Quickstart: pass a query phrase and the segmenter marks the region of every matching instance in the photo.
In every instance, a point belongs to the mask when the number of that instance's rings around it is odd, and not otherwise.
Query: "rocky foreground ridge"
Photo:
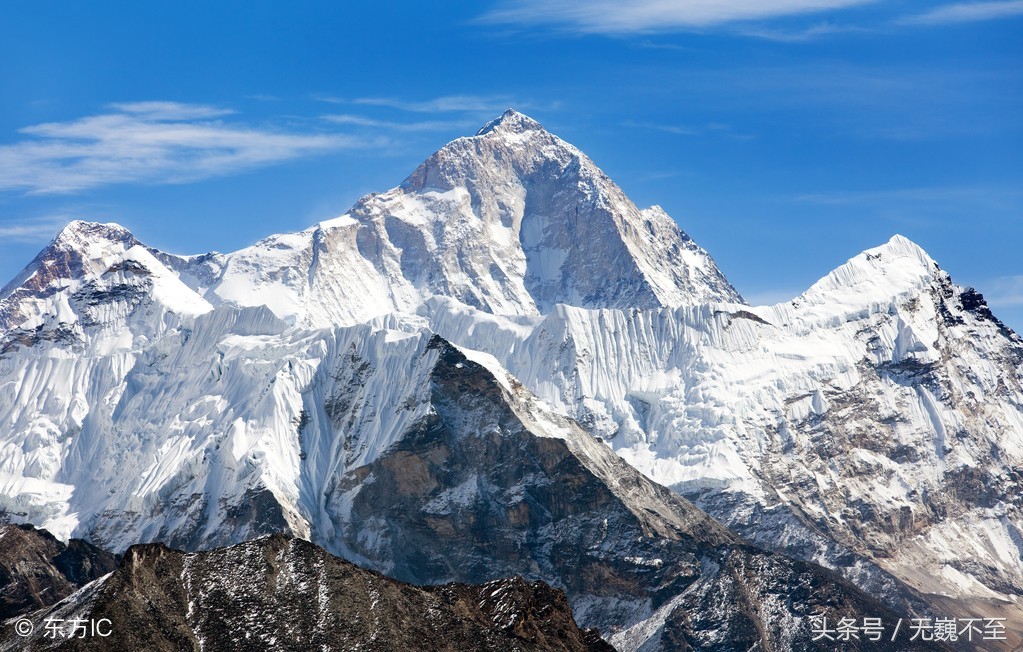
[[[154,651],[211,650],[257,652],[287,650],[458,650],[600,652],[613,650],[595,631],[578,629],[563,593],[541,582],[513,578],[475,586],[460,584],[420,587],[400,583],[330,555],[310,543],[280,535],[272,535],[224,549],[188,554],[155,543],[131,547],[115,569],[52,607],[27,615],[33,634],[20,636],[16,622],[8,621],[0,632],[0,650],[39,650]]]

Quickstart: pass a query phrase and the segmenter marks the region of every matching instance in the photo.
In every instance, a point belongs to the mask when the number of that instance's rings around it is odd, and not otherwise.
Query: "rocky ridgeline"
[[[27,616],[33,633],[26,637],[16,621],[7,621],[0,635],[0,650],[176,651],[183,650],[274,652],[281,650],[368,651],[413,650],[461,651],[466,650],[596,652],[614,651],[597,632],[578,628],[563,593],[543,583],[513,578],[480,585],[451,584],[423,587],[404,584],[346,562],[305,541],[274,534],[229,548],[189,554],[157,544],[136,545],[126,552],[116,570],[62,602]]]

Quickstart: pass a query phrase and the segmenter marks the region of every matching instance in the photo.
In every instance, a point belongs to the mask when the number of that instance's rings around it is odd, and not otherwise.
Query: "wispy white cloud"
[[[622,126],[634,128],[648,129],[681,136],[696,136],[704,134],[707,130],[703,127],[695,125],[663,124],[645,122],[625,121]]]
[[[498,116],[509,108],[525,111],[540,109],[544,111],[557,111],[561,104],[557,101],[541,103],[505,95],[449,95],[431,98],[412,99],[401,97],[365,97],[349,98],[320,94],[313,97],[318,101],[345,107],[346,112],[323,115],[322,119],[329,123],[359,128],[361,132],[375,131],[386,134],[391,132],[414,133],[443,132],[473,132],[487,121]]]
[[[397,98],[379,97],[370,97],[358,98],[351,100],[352,104],[371,106],[381,106],[409,112],[428,113],[473,112],[499,112],[511,107],[512,99],[502,96],[452,95],[417,101],[411,101]],[[515,108],[524,109],[529,108],[521,103]]]
[[[1023,275],[1009,275],[995,278],[984,284],[983,293],[990,306],[996,307],[1023,306]]]
[[[45,242],[49,240],[65,225],[72,220],[73,216],[60,214],[36,217],[21,220],[5,221],[0,222],[0,240],[9,243],[26,243]]]
[[[479,18],[481,22],[493,24],[550,25],[558,26],[582,33],[605,34],[632,34],[703,28],[744,21],[750,21],[843,9],[868,3],[873,0],[685,0],[634,0],[630,2],[615,0],[594,0],[587,2],[576,0],[511,0]]]
[[[533,104],[528,102],[516,102],[510,96],[500,95],[451,95],[415,100],[398,97],[366,97],[348,98],[325,94],[315,94],[312,99],[327,103],[341,105],[357,105],[365,107],[382,107],[412,113],[484,113],[501,112],[512,106],[519,109],[526,109]]]
[[[1023,0],[1009,0],[1005,1],[960,3],[944,5],[923,13],[907,16],[896,21],[901,24],[914,25],[933,25],[955,23],[988,21],[1023,15]]]
[[[108,112],[68,121],[34,125],[18,130],[25,138],[17,142],[0,146],[0,190],[23,190],[33,193],[66,193],[112,184],[132,182],[153,183],[185,183],[334,150],[363,146],[367,142],[349,135],[322,132],[298,133],[269,126],[253,126],[223,120],[233,112],[218,107],[170,102],[140,102],[110,105]]]
[[[838,24],[830,22],[822,22],[799,29],[779,29],[756,25],[752,26],[746,25],[735,30],[739,35],[786,43],[797,43],[810,41],[839,34],[863,34],[876,31],[876,28],[845,24]]]
[[[952,65],[943,67],[893,64],[862,64],[825,59],[789,61],[783,64],[707,67],[680,65],[666,56],[660,60],[622,67],[617,84],[633,93],[645,93],[652,89],[698,110],[699,115],[732,123],[737,131],[765,138],[776,134],[762,127],[781,116],[786,116],[786,124],[799,124],[802,132],[816,131],[831,136],[904,142],[1002,136],[1010,139],[1019,132],[1019,115],[1023,115],[1023,102],[1004,89],[1018,87],[1023,81],[1023,71],[1007,66]],[[691,131],[701,123],[697,122],[678,125]],[[741,116],[756,115],[756,120],[743,122]]]
[[[220,107],[164,101],[145,101],[141,102],[121,103],[111,103],[108,108],[121,113],[130,114],[152,120],[186,120],[205,119],[226,116],[236,112],[232,110]]]
[[[793,198],[796,202],[826,205],[854,205],[898,202],[944,206],[954,203],[967,203],[980,206],[1011,207],[1016,205],[1023,192],[1010,187],[980,186],[962,186],[958,187],[923,187],[876,190],[843,191],[816,193],[806,193]]]
[[[459,120],[432,120],[408,122],[402,122],[382,120],[351,114],[329,114],[321,117],[326,121],[336,124],[375,129],[414,132],[446,131],[454,129],[461,129],[475,125],[477,121],[471,119]]]
[[[753,136],[736,132],[730,125],[717,122],[710,122],[703,124],[692,125],[670,124],[664,124],[647,122],[625,121],[622,126],[653,130],[680,136],[697,136],[716,135],[738,140],[750,140]]]

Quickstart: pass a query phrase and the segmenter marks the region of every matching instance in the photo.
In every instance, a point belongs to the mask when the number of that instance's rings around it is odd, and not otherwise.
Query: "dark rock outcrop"
[[[0,620],[52,605],[70,595],[86,584],[114,570],[117,564],[115,556],[82,540],[72,539],[65,545],[48,532],[29,525],[2,524],[0,528]]]
[[[596,632],[579,630],[563,593],[541,582],[512,578],[475,586],[460,584],[420,587],[401,583],[337,558],[310,543],[282,535],[273,535],[227,548],[189,554],[154,543],[130,547],[115,572],[65,602],[30,616],[35,634],[20,639],[10,621],[2,629],[0,649],[122,651],[235,650],[249,652],[291,650],[456,650],[609,652],[613,650]],[[102,623],[98,631],[109,636],[87,635],[82,638],[45,638],[47,618],[62,621],[64,635],[72,617]]]
[[[431,413],[375,462],[348,472],[336,495],[343,498],[330,511],[344,515],[336,526],[343,539],[333,543],[360,560],[402,580],[425,583],[455,580],[474,583],[512,574],[543,579],[566,591],[580,623],[600,628],[622,649],[665,650],[829,650],[828,641],[814,641],[812,618],[823,616],[830,622],[873,617],[894,625],[903,616],[827,569],[756,548],[722,526],[686,500],[644,477],[571,421],[549,411],[522,387],[505,388],[489,371],[437,336],[428,345],[440,355],[431,376]],[[889,650],[892,643],[861,640],[843,642],[847,650]],[[916,649],[907,639],[901,649]]]

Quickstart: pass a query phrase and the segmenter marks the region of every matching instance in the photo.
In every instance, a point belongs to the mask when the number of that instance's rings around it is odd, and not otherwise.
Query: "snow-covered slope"
[[[159,335],[163,316],[153,310],[191,316],[209,311],[211,306],[182,282],[176,273],[163,264],[127,230],[117,225],[73,221],[14,279],[0,291],[0,332],[8,341],[15,332],[20,337],[28,337],[30,333],[43,338],[57,337],[56,333],[79,336],[90,326],[105,325],[110,330],[123,330],[127,320],[135,316],[132,326],[153,328],[153,335]],[[145,309],[141,314],[134,314],[141,305]]]
[[[361,491],[439,414],[431,389],[439,353],[430,343],[437,333],[491,372],[504,391],[538,396],[517,418],[531,434],[562,432],[569,417],[649,478],[678,491],[754,542],[836,568],[873,594],[911,610],[928,601],[953,614],[1009,615],[1023,623],[1023,387],[1023,342],[993,317],[978,293],[956,286],[918,246],[899,236],[850,260],[789,304],[746,307],[709,258],[657,207],[640,211],[585,156],[522,115],[510,111],[474,136],[453,141],[428,159],[398,188],[362,199],[347,214],[295,234],[274,235],[238,253],[177,256],[146,247],[119,226],[72,222],[0,295],[0,510],[9,518],[44,526],[62,536],[85,536],[115,549],[154,539],[191,549],[236,543],[265,532],[284,529],[381,568],[400,568],[398,552],[380,546],[396,538],[355,500]],[[429,521],[488,492],[447,486],[442,501],[404,505]],[[480,432],[481,423],[462,420],[464,432]],[[620,501],[627,490],[605,478]]]
[[[1023,465],[1023,341],[994,318],[976,291],[957,287],[919,247],[899,236],[854,258],[790,303],[758,308],[719,304],[652,311],[585,310],[560,305],[530,330],[448,301],[433,300],[423,310],[434,330],[463,346],[491,352],[529,388],[609,441],[626,460],[649,476],[690,497],[714,515],[759,543],[841,568],[863,585],[884,591],[888,573],[923,591],[958,600],[960,608],[985,604],[993,613],[1005,608],[1019,619],[1023,582],[1023,502],[1020,497]]]
[[[362,198],[348,213],[299,233],[275,235],[239,252],[179,262],[177,268],[190,276],[207,279],[193,283],[212,304],[267,305],[281,318],[308,326],[347,325],[396,310],[411,310],[430,296],[445,296],[495,314],[534,315],[548,312],[557,302],[586,307],[649,308],[697,303],[713,300],[742,301],[707,254],[658,207],[640,211],[590,159],[522,114],[510,110],[471,137],[456,139],[428,158],[396,189]]]
[[[177,256],[146,247],[119,225],[72,222],[0,294],[0,418],[9,425],[0,443],[0,509],[64,535],[93,528],[93,522],[114,511],[135,515],[138,529],[116,530],[120,544],[188,531],[185,541],[233,542],[246,536],[243,527],[232,534],[193,533],[191,518],[215,521],[248,490],[260,491],[262,472],[242,463],[243,453],[267,440],[275,478],[293,479],[286,436],[302,407],[259,406],[287,354],[298,384],[323,362],[318,349],[341,346],[329,331],[311,331],[309,327],[353,326],[373,316],[414,309],[428,296],[452,294],[489,312],[519,314],[527,325],[539,318],[537,310],[558,300],[575,300],[584,305],[651,306],[738,297],[708,257],[657,208],[641,212],[585,156],[522,115],[511,110],[470,138],[458,139],[432,156],[398,189],[365,198],[346,215],[295,234],[275,235],[236,253]],[[207,468],[179,467],[213,435],[232,441],[232,471],[224,477],[206,477]],[[173,511],[186,520],[150,525],[142,515],[168,498],[160,487],[178,473],[193,483]],[[236,358],[247,376],[229,390],[213,385]],[[366,328],[334,333],[356,348],[373,345]],[[378,432],[370,419],[366,438],[383,448],[397,433]],[[581,249],[582,242],[600,243],[601,251]]]
[[[566,591],[581,623],[609,633],[619,626],[632,628],[621,649],[670,649],[673,636],[705,649],[723,640],[764,641],[764,649],[781,650],[810,640],[808,613],[871,614],[886,609],[818,567],[753,549],[689,503],[643,477],[575,423],[544,405],[485,353],[463,353],[424,327],[422,319],[389,317],[375,323],[314,331],[287,330],[267,309],[221,307],[200,316],[140,356],[115,391],[117,400],[92,404],[80,430],[40,444],[37,449],[58,462],[55,469],[23,469],[21,479],[52,490],[4,494],[32,520],[79,533],[119,552],[137,541],[161,541],[192,550],[245,541],[265,533],[286,530],[399,579],[423,582],[486,581],[510,575],[544,578]],[[780,599],[807,585],[820,588],[797,603]],[[731,605],[726,610],[702,609],[697,617],[687,615],[704,602]],[[751,569],[756,569],[757,582],[740,581]]]

